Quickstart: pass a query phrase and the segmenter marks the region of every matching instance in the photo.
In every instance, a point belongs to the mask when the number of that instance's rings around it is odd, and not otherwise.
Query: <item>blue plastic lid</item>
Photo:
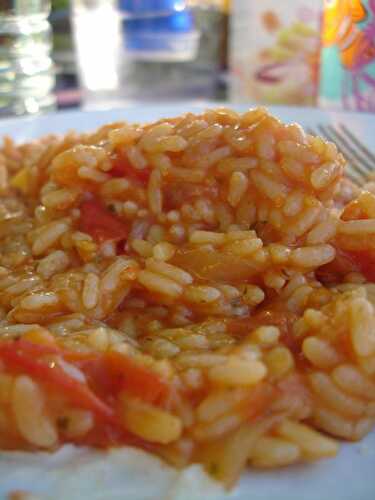
[[[134,53],[138,56],[147,54],[147,57],[156,56],[162,54],[163,58],[168,58],[168,53],[175,58],[177,53],[189,54],[189,52],[184,41],[196,33],[194,17],[191,11],[186,5],[186,1],[176,0],[120,0],[121,8],[124,15],[122,22],[123,43],[127,50]]]
[[[125,11],[131,14],[148,14],[164,12],[179,12],[185,9],[186,5],[186,0],[118,0],[118,4],[121,11]]]
[[[184,11],[167,15],[142,18],[124,19],[123,24],[125,31],[125,36],[133,37],[138,35],[136,33],[188,33],[194,30],[194,19],[192,13],[188,10],[184,10]]]

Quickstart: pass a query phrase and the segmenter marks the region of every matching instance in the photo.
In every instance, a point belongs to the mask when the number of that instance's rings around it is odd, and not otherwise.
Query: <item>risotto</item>
[[[0,152],[0,448],[4,450],[53,450],[66,443],[106,448],[128,444],[158,455],[178,467],[201,462],[212,476],[231,487],[246,467],[269,468],[334,456],[338,451],[337,439],[360,440],[375,424],[375,194],[356,187],[343,177],[345,160],[333,144],[305,133],[298,124],[285,125],[260,107],[240,115],[224,108],[197,115],[190,114],[145,125],[112,123],[91,134],[52,136],[18,146],[7,137]]]

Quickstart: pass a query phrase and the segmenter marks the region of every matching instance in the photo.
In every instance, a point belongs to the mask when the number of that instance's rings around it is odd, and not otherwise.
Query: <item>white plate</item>
[[[210,106],[209,102],[208,104],[177,104],[173,105],[163,104],[155,106],[142,106],[100,111],[72,111],[53,113],[35,117],[8,119],[0,120],[0,136],[6,134],[20,141],[38,137],[43,134],[52,133],[62,133],[72,129],[83,131],[89,131],[102,124],[115,121],[126,120],[132,122],[138,122],[151,121],[158,118],[175,116],[187,111],[200,112]],[[316,127],[320,123],[344,123],[371,148],[374,144],[375,114],[348,112],[329,112],[313,108],[298,107],[275,106],[270,108],[273,113],[285,122],[299,122],[304,126]],[[233,109],[242,110],[248,109],[244,106],[234,105]]]
[[[313,464],[290,467],[274,471],[250,471],[244,475],[235,491],[230,495],[231,499],[244,500],[375,500],[375,432],[359,443],[342,445],[339,455],[334,459],[323,461]],[[134,107],[116,110],[83,112],[75,111],[53,114],[34,118],[14,119],[0,121],[0,135],[8,134],[19,142],[50,133],[61,133],[73,128],[80,131],[91,130],[102,124],[119,120],[126,120],[132,122],[140,122],[149,121],[163,117],[171,117],[187,111],[200,112],[208,106],[191,106],[184,104],[144,107]],[[339,112],[327,112],[310,108],[273,107],[272,112],[283,120],[289,122],[297,122],[313,128],[319,123],[344,123],[372,149],[375,129],[375,115]]]

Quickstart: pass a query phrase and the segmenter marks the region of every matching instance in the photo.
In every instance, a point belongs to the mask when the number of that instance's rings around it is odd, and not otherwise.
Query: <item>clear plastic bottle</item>
[[[51,57],[51,29],[48,19],[50,4],[50,0],[0,0],[0,116],[12,115],[29,114],[53,109],[55,104],[53,92],[55,81],[54,69]]]

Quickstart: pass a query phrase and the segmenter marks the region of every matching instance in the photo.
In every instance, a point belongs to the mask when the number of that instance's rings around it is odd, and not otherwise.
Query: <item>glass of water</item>
[[[0,116],[31,114],[54,109],[55,103],[53,92],[55,81],[55,76],[53,64],[51,57],[52,44],[51,29],[48,19],[50,8],[50,0],[0,0]]]

